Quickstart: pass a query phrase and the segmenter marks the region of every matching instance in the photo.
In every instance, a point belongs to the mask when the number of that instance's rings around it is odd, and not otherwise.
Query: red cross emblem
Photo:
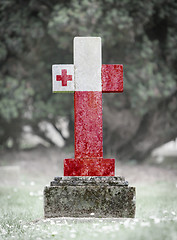
[[[67,70],[66,69],[62,69],[62,74],[60,75],[56,75],[56,81],[62,81],[62,86],[67,86],[67,81],[72,81],[72,75],[67,75]]]

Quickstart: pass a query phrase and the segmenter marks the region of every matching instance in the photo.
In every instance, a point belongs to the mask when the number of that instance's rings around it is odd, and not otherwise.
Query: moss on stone
[[[45,187],[44,192],[44,209],[45,217],[100,217],[122,217],[131,218],[135,216],[135,188],[126,186],[108,186],[100,182],[99,184],[91,185],[82,185],[76,186],[64,183],[62,186],[55,186]],[[89,214],[94,213],[94,216]]]

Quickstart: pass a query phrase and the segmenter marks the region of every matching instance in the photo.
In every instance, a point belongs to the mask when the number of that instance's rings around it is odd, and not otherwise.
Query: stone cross
[[[53,65],[52,68],[53,90],[54,93],[61,92],[74,92],[74,105],[75,127],[75,159],[64,159],[64,176],[115,176],[115,159],[103,159],[103,142],[102,119],[102,93],[111,92],[123,92],[123,66],[118,64],[114,65],[102,65],[101,46],[101,37],[74,37],[74,64],[64,65]]]

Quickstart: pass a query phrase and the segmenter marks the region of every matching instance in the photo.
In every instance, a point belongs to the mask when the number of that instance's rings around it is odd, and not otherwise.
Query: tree
[[[135,2],[128,0],[121,1],[109,0],[90,0],[56,1],[30,0],[26,1],[18,0],[0,2],[0,60],[2,67],[0,77],[0,143],[5,146],[8,138],[12,137],[16,148],[22,131],[22,126],[26,124],[30,125],[36,133],[50,141],[39,127],[39,122],[45,120],[51,122],[56,129],[61,133],[61,129],[57,128],[57,118],[63,116],[69,119],[71,136],[67,143],[72,143],[73,119],[73,96],[69,94],[51,94],[51,63],[72,63],[72,41],[75,36],[101,36],[103,43],[103,63],[124,63],[124,94],[107,94],[103,96],[104,103],[103,107],[104,129],[104,145],[105,153],[119,154],[120,159],[134,159],[141,160],[148,156],[152,149],[176,137],[177,133],[176,119],[177,113],[177,76],[176,63],[177,55],[176,40],[177,5],[175,1],[157,0],[143,2],[139,0]]]

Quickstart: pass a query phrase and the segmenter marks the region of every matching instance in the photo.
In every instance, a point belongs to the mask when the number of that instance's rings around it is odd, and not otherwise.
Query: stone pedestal
[[[87,217],[118,218],[133,218],[135,215],[135,187],[128,187],[128,182],[122,177],[68,177],[55,177],[50,186],[46,186],[44,190],[44,213],[45,217],[49,218],[58,217]]]

